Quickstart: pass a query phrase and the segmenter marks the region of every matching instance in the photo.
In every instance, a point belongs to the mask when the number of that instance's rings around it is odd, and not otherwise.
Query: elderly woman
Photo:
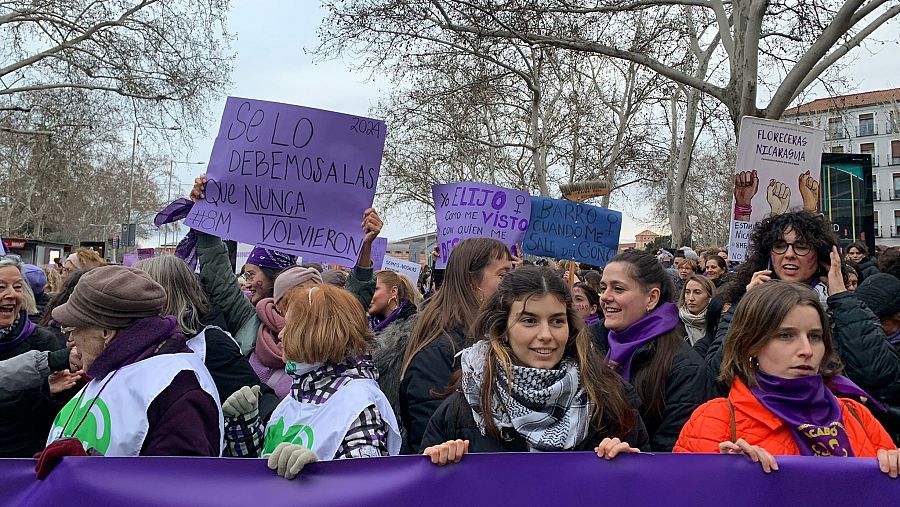
[[[0,362],[30,351],[53,351],[64,348],[64,344],[51,333],[35,325],[28,317],[23,308],[23,291],[26,283],[21,270],[21,264],[13,258],[2,258],[0,262]],[[17,392],[0,400],[0,458],[17,457],[29,457],[42,449],[54,411],[54,404],[41,391],[40,386],[17,391]]]
[[[190,342],[179,326],[177,316],[161,316],[167,301],[166,291],[143,271],[123,266],[106,266],[89,271],[83,275],[68,301],[52,310],[53,319],[71,330],[72,337],[81,355],[84,370],[92,380],[66,405],[53,422],[46,449],[38,466],[40,475],[48,473],[54,456],[64,449],[64,454],[85,454],[85,450],[108,456],[171,455],[218,456],[221,451],[223,435],[223,419],[215,384],[200,355],[192,351]]]

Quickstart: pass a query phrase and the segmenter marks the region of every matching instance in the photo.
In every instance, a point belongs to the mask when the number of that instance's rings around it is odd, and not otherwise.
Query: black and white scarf
[[[571,450],[587,437],[592,406],[588,395],[580,384],[579,368],[575,361],[563,359],[558,368],[550,370],[517,366],[512,366],[512,379],[508,379],[503,368],[498,366],[492,403],[494,422],[503,435],[509,435],[511,430],[525,438],[531,451],[554,451]],[[485,358],[490,345],[487,341],[481,341],[461,352],[462,391],[473,412],[474,418],[482,434],[486,431],[480,403],[480,394],[483,381]]]

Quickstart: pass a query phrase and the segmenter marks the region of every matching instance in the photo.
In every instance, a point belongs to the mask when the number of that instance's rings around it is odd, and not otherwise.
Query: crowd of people
[[[237,277],[223,239],[195,231],[199,275],[179,256],[158,256],[129,267],[108,264],[89,250],[77,250],[56,269],[42,269],[6,255],[0,265],[0,457],[36,457],[38,477],[46,477],[63,456],[219,456],[265,458],[278,475],[291,479],[312,461],[422,453],[438,466],[458,462],[469,452],[590,451],[605,459],[638,451],[743,454],[769,472],[777,470],[779,455],[872,457],[892,479],[900,472],[900,249],[892,248],[873,258],[861,242],[842,247],[824,216],[806,210],[770,216],[753,227],[746,261],[732,266],[724,249],[624,251],[601,268],[550,259],[522,260],[496,239],[472,238],[457,243],[444,270],[431,270],[417,285],[394,272],[373,270],[370,250],[383,225],[376,211],[369,208],[362,219],[363,245],[357,264],[349,273],[298,262],[294,256],[257,246]],[[197,180],[191,198],[203,198],[205,179]]]

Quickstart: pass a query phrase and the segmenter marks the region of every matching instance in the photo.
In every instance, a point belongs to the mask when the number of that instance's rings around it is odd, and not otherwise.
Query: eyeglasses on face
[[[776,241],[772,247],[772,251],[777,254],[786,254],[788,247],[791,247],[796,255],[801,256],[807,255],[811,250],[811,246],[805,242],[796,242],[790,243],[783,241]]]

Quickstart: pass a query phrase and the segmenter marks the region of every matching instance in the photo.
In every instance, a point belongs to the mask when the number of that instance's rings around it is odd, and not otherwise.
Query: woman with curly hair
[[[726,306],[706,356],[707,365],[718,375],[728,334],[737,304],[746,293],[775,279],[800,283],[816,291],[822,304],[828,309],[837,352],[845,366],[847,376],[883,404],[900,405],[900,356],[886,339],[879,320],[872,311],[847,288],[838,247],[838,239],[824,216],[811,211],[805,210],[768,217],[757,224],[751,233],[747,261],[736,270],[731,281],[722,288],[721,297]],[[729,386],[720,385],[720,390],[724,395]]]

